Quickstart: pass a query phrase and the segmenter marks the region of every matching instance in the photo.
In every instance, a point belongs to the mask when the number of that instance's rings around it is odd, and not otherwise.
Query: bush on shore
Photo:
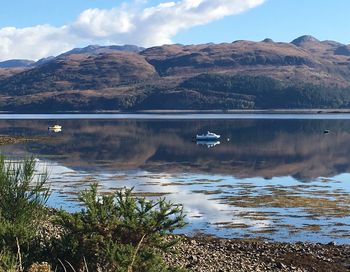
[[[36,173],[35,168],[35,160],[27,159],[19,163],[10,162],[0,157],[0,272],[17,272],[28,271],[32,272],[51,271],[109,271],[132,272],[145,271],[156,272],[185,271],[182,269],[169,267],[163,262],[160,253],[169,249],[178,241],[166,239],[167,234],[184,225],[184,218],[182,206],[172,204],[163,199],[154,201],[132,197],[132,190],[126,189],[103,195],[98,193],[98,185],[94,184],[88,189],[80,193],[79,199],[83,206],[82,211],[71,213],[61,210],[50,216],[49,210],[45,205],[50,195],[47,183],[47,173]],[[42,224],[47,222],[60,231],[59,235],[53,234],[42,237]]]
[[[0,270],[9,271],[15,271],[23,265],[26,266],[30,262],[33,255],[33,249],[37,249],[39,241],[37,235],[38,230],[40,223],[44,220],[46,213],[44,207],[49,197],[49,189],[46,184],[47,182],[47,173],[35,173],[35,162],[33,158],[24,160],[23,162],[7,161],[2,155],[0,158],[0,244],[1,248],[0,252]]]

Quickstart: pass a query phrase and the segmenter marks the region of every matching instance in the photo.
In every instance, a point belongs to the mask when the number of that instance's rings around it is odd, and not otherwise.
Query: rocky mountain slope
[[[0,107],[3,110],[37,112],[42,111],[62,111],[79,110],[83,111],[106,110],[179,109],[255,109],[278,108],[345,108],[350,106],[350,45],[345,45],[332,41],[320,41],[310,36],[302,36],[289,43],[279,43],[266,38],[263,42],[237,41],[232,43],[191,45],[167,45],[145,49],[134,46],[90,46],[80,49],[75,49],[56,57],[17,67],[0,66]]]
[[[83,54],[95,54],[110,53],[116,51],[134,52],[137,53],[142,51],[146,48],[136,46],[134,45],[125,45],[121,46],[115,45],[109,46],[89,45],[89,46],[82,48],[75,48],[69,51],[62,54],[61,55]]]
[[[0,63],[0,68],[14,68],[27,67],[31,66],[31,65],[36,62],[29,60],[24,60],[18,59],[20,60],[13,59],[15,60],[9,60],[1,62]]]

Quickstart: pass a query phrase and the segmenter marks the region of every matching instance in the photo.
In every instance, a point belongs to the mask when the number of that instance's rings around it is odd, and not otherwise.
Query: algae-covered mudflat
[[[76,115],[71,118],[59,115],[19,117],[0,120],[0,134],[18,138],[27,137],[32,141],[10,142],[0,148],[3,154],[16,158],[32,155],[38,160],[38,166],[48,168],[53,193],[49,202],[51,206],[72,210],[81,209],[77,200],[77,192],[94,182],[98,182],[102,191],[106,193],[116,188],[133,187],[136,195],[151,198],[164,198],[184,206],[188,224],[181,232],[188,234],[203,233],[230,238],[264,238],[279,241],[301,241],[350,243],[350,116],[346,114],[319,115],[233,115],[212,115],[201,118],[184,114],[181,118],[158,114],[152,117],[145,115],[140,118],[117,115],[114,119],[106,115],[92,116]],[[209,130],[222,135],[220,143],[214,146],[199,145],[192,139],[195,135]],[[58,133],[48,132],[47,127],[54,123],[62,124],[62,131]]]

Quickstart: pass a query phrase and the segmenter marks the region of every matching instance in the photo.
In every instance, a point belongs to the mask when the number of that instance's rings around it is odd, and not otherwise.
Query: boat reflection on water
[[[220,144],[220,141],[210,140],[205,141],[201,140],[202,141],[196,141],[197,146],[198,145],[202,145],[208,147],[206,148],[211,148],[215,147],[215,146]]]

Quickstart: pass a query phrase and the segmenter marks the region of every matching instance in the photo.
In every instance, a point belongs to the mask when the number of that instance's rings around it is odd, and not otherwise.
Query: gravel
[[[205,236],[201,236],[190,238],[182,236],[181,241],[174,248],[177,254],[168,253],[163,255],[165,260],[169,265],[176,265],[194,271],[212,272],[216,271],[220,272],[227,271],[253,271],[257,272],[262,271],[282,271],[286,272],[291,271],[305,271],[326,272],[335,271],[339,272],[346,271],[350,271],[350,245],[337,245],[334,243],[325,244],[297,243],[288,243],[268,242],[257,240],[227,239],[222,239]]]

